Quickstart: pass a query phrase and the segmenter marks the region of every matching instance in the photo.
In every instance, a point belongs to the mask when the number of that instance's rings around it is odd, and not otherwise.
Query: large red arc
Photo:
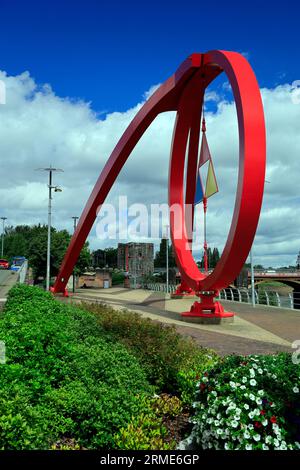
[[[169,203],[184,206],[183,190],[184,186],[184,164],[187,136],[191,128],[189,159],[189,167],[186,194],[186,202],[193,202],[195,187],[195,161],[198,147],[196,143],[198,132],[197,116],[201,116],[202,100],[205,89],[216,76],[224,70],[229,78],[235,97],[239,124],[240,148],[239,180],[234,214],[227,242],[221,259],[213,273],[206,278],[200,273],[193,259],[189,246],[186,232],[190,234],[192,220],[183,220],[183,239],[174,239],[174,225],[171,216],[171,232],[178,265],[183,277],[189,285],[196,290],[217,290],[229,284],[239,272],[247,256],[255,234],[260,212],[263,194],[265,167],[265,131],[263,109],[258,85],[251,67],[243,56],[234,52],[213,51],[206,54],[192,54],[179,68],[149,99],[139,111],[120,139],[103,169],[82,214],[65,256],[53,289],[54,292],[64,292],[69,278],[82,248],[96,218],[97,212],[105,200],[120,171],[136,144],[157,115],[162,112],[176,110],[177,116],[174,132],[171,156],[169,183]]]

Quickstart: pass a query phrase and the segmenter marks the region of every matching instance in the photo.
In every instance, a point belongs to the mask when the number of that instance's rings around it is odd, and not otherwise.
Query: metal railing
[[[260,289],[255,291],[255,303],[258,305],[262,305],[294,309],[300,309],[300,292],[287,293],[285,296],[275,291],[268,291]],[[230,287],[220,291],[218,299],[251,304],[251,299],[252,295],[251,289],[242,289]],[[151,290],[155,292],[160,292],[167,293],[166,283],[144,283],[140,285],[141,288]],[[170,294],[176,291],[177,285],[170,283],[168,292]]]

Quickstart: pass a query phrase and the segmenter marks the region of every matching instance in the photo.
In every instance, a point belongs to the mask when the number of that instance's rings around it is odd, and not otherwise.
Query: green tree
[[[154,266],[157,267],[162,267],[160,268],[166,267],[166,260],[167,240],[163,238],[160,243],[160,247],[156,254],[154,261]],[[169,243],[168,256],[169,254],[169,267],[176,267],[176,263],[173,249],[172,244]]]
[[[15,256],[24,256],[29,260],[29,264],[33,271],[35,281],[39,276],[45,276],[47,255],[47,225],[41,225],[29,226],[23,225],[24,226],[8,227],[5,233],[5,257],[9,259]],[[51,255],[50,264],[51,276],[56,276],[72,236],[65,230],[57,231],[54,227],[51,230]],[[75,272],[79,275],[91,262],[91,258],[87,243],[85,243],[75,267]]]

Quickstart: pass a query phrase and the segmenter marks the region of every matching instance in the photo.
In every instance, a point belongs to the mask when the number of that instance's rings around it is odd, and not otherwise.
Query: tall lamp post
[[[2,238],[1,255],[2,259],[4,255],[4,240],[5,226],[5,222],[7,219],[7,217],[1,217],[2,223]]]
[[[49,291],[50,287],[50,265],[51,245],[51,227],[52,203],[51,205],[52,197],[52,190],[54,189],[55,192],[60,192],[63,190],[58,186],[53,186],[52,181],[53,172],[63,172],[63,169],[55,168],[50,165],[50,167],[42,168],[36,170],[48,172],[49,177],[48,182],[48,187],[49,191],[48,196],[48,225],[47,248],[47,256],[46,279],[46,290]]]
[[[77,220],[80,218],[77,216],[73,216],[72,218],[74,223],[73,227],[74,229],[74,233],[75,233],[77,225]],[[73,293],[75,293],[75,270],[73,270]]]
[[[167,295],[169,292],[169,225],[167,225],[165,226],[166,234],[165,232],[166,246],[166,287]]]
[[[254,270],[253,261],[252,250],[252,246],[250,252],[250,257],[251,275],[251,290],[252,306],[255,307],[255,294],[254,277]]]

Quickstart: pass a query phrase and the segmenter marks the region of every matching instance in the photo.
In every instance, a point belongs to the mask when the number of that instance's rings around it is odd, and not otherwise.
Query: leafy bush
[[[87,448],[115,447],[113,435],[129,423],[133,415],[141,413],[143,404],[141,396],[153,394],[153,388],[149,385],[144,371],[133,354],[121,344],[111,340],[100,325],[94,315],[73,306],[67,306],[53,299],[51,295],[37,288],[26,286],[17,286],[11,290],[0,323],[0,339],[6,343],[7,363],[0,366],[0,449],[43,449],[48,448],[59,439],[74,438],[77,445]]]
[[[148,398],[144,399],[143,412],[137,416],[133,418],[127,427],[121,429],[115,437],[115,442],[120,449],[131,450],[171,450],[176,448],[176,441],[167,428],[166,423],[167,419],[174,418],[181,413],[183,409],[182,404],[177,397],[164,394],[153,398]]]
[[[124,283],[124,273],[120,272],[113,272],[112,275],[112,285],[116,286]]]
[[[248,450],[293,449],[300,447],[300,405],[299,396],[300,382],[299,365],[293,364],[290,354],[280,354],[276,356],[230,356],[202,376],[197,388],[195,407],[194,427],[190,440],[194,440],[198,447],[206,449],[244,449]]]
[[[193,399],[195,384],[201,373],[216,362],[218,357],[213,351],[198,347],[192,339],[184,337],[177,333],[174,326],[167,326],[149,319],[143,318],[137,313],[126,311],[119,312],[105,305],[83,303],[82,307],[90,312],[94,313],[99,325],[113,338],[126,346],[135,356],[143,367],[149,381],[161,391],[180,394],[184,403],[191,403]]]

